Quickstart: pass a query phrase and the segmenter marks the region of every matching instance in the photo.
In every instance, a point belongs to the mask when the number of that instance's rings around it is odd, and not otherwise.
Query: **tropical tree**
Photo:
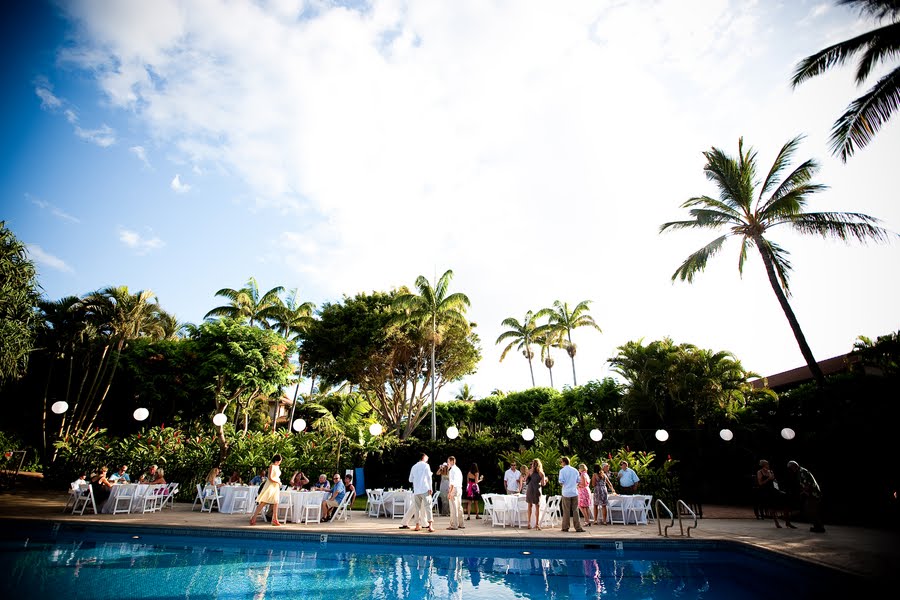
[[[435,359],[436,347],[440,342],[442,332],[455,325],[468,332],[469,324],[465,317],[466,309],[471,305],[468,297],[462,293],[449,293],[449,284],[454,274],[448,268],[433,286],[423,275],[418,277],[414,285],[419,293],[402,293],[395,298],[395,307],[403,311],[396,320],[397,324],[413,323],[428,331],[431,339],[431,359],[429,368],[431,377],[431,397],[432,439],[436,439],[435,389]]]
[[[214,308],[205,315],[204,319],[215,317],[231,318],[239,321],[248,322],[252,326],[258,325],[266,329],[271,327],[269,320],[276,318],[283,307],[283,302],[279,296],[285,289],[281,286],[275,287],[260,296],[258,285],[255,279],[251,277],[244,288],[238,289],[224,288],[217,291],[214,296],[227,298],[231,303]]]
[[[550,352],[554,348],[566,348],[566,343],[561,330],[555,330],[551,327],[545,325],[541,327],[541,331],[536,340],[541,349],[541,358],[549,373],[551,388],[555,388],[553,380],[553,376],[552,369],[555,364],[555,360]]]
[[[862,85],[877,65],[900,56],[900,3],[895,0],[839,0],[838,4],[858,6],[860,12],[873,18],[880,23],[889,19],[889,24],[879,26],[861,35],[828,47],[802,60],[797,66],[792,79],[793,87],[838,65],[842,65],[858,53],[863,53],[857,64],[856,83]],[[896,66],[864,94],[851,103],[844,114],[833,125],[830,140],[833,152],[845,162],[854,152],[857,147],[864,148],[900,105],[900,66]]]
[[[462,402],[475,402],[476,399],[468,383],[464,383],[461,387],[457,393],[454,398]]]
[[[502,321],[501,325],[510,328],[498,337],[495,344],[500,344],[509,340],[500,357],[500,362],[502,362],[511,349],[520,350],[528,362],[532,385],[532,387],[536,387],[532,364],[534,353],[531,349],[531,345],[536,343],[536,338],[539,332],[535,314],[529,310],[521,323],[515,317],[508,317]]]
[[[6,226],[4,221],[0,221],[0,382],[21,377],[26,371],[35,336],[35,311],[39,298],[39,293],[34,264],[28,259],[25,246]]]
[[[300,333],[309,326],[313,319],[313,313],[316,307],[313,302],[301,302],[298,298],[298,292],[296,288],[290,291],[286,299],[277,307],[271,317],[274,329],[296,348],[299,339]],[[300,360],[288,424],[289,429],[293,423],[299,392],[299,386],[303,376],[304,362]],[[273,431],[277,425],[277,419],[273,419]]]
[[[565,338],[563,346],[571,360],[573,375],[573,385],[577,387],[577,382],[574,359],[577,351],[577,347],[572,340],[572,330],[579,327],[590,327],[598,331],[602,331],[589,313],[590,300],[585,300],[579,303],[570,312],[568,304],[557,300],[552,307],[543,309],[537,314],[538,318],[546,316],[550,319],[545,331],[549,334],[555,334]]]
[[[688,257],[671,276],[691,283],[695,274],[705,269],[708,260],[721,249],[726,239],[738,236],[741,240],[738,268],[741,274],[750,247],[756,247],[764,264],[770,284],[792,329],[803,356],[814,378],[820,385],[824,383],[824,377],[812,353],[788,300],[790,294],[788,280],[791,267],[787,251],[767,237],[770,229],[783,224],[799,233],[835,238],[844,241],[853,238],[859,241],[888,241],[890,233],[876,225],[878,219],[859,213],[825,212],[805,212],[809,197],[825,189],[823,185],[810,182],[819,167],[814,160],[807,160],[781,180],[782,176],[803,137],[797,136],[782,147],[757,193],[756,152],[750,148],[744,151],[743,138],[739,139],[737,159],[714,147],[703,153],[708,162],[704,168],[706,176],[719,190],[719,199],[703,196],[691,198],[681,205],[689,210],[692,219],[665,223],[660,228],[661,232],[672,229],[727,229],[724,233]]]

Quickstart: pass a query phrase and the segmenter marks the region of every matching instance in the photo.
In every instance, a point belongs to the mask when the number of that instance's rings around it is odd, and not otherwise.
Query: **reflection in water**
[[[256,600],[280,597],[329,598],[366,598],[416,600],[424,598],[478,599],[533,598],[725,598],[736,600],[764,595],[771,600],[775,589],[792,596],[788,569],[781,573],[768,562],[754,564],[741,555],[719,552],[701,563],[696,555],[683,559],[676,553],[628,553],[595,550],[585,551],[547,549],[527,553],[514,549],[479,548],[405,547],[386,548],[351,545],[261,541],[144,538],[143,543],[72,540],[49,543],[2,543],[0,567],[7,576],[0,581],[0,590],[6,598],[23,589],[34,590],[33,597],[67,597],[77,588],[79,600],[97,590],[98,597],[140,598],[145,597],[189,598],[194,597],[252,598]],[[153,588],[132,585],[127,582],[154,580]],[[757,581],[767,581],[765,589],[759,589]]]

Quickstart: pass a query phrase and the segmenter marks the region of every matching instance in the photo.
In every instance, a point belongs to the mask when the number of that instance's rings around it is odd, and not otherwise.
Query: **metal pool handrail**
[[[659,535],[667,537],[668,536],[667,531],[670,527],[674,526],[674,517],[672,511],[663,503],[661,499],[657,499],[655,505],[656,520],[657,520]],[[661,523],[660,506],[668,513],[671,522],[663,528]]]
[[[681,530],[682,535],[685,535],[685,531],[681,516],[683,512],[680,510],[680,506],[684,506],[684,511],[688,513],[692,516],[694,521],[693,525],[688,525],[686,532],[687,537],[690,537],[690,531],[692,528],[696,528],[698,524],[697,517],[693,510],[682,500],[678,500],[676,505],[676,509],[678,513],[679,519],[679,523]]]

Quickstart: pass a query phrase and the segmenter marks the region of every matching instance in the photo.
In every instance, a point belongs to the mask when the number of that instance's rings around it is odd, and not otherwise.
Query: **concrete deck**
[[[29,491],[0,493],[0,517],[8,519],[90,523],[204,529],[277,532],[336,533],[381,536],[417,536],[424,542],[431,536],[466,538],[501,539],[528,537],[590,542],[620,540],[682,540],[677,523],[669,530],[670,538],[660,537],[655,522],[648,526],[618,525],[586,527],[586,533],[562,532],[558,529],[538,531],[514,528],[491,527],[482,520],[467,521],[465,530],[447,531],[448,517],[438,517],[435,522],[436,533],[425,533],[399,529],[399,519],[371,518],[356,510],[349,521],[315,524],[292,524],[276,527],[260,522],[251,528],[247,515],[235,514],[201,513],[188,503],[177,503],[174,509],[157,513],[120,515],[72,515],[61,512],[67,498],[66,494]],[[757,521],[749,508],[704,506],[704,516],[697,529],[691,531],[691,540],[731,540],[857,575],[873,581],[892,578],[900,562],[900,531],[828,525],[826,534],[813,534],[804,524],[798,523],[798,529],[777,529],[771,521]]]

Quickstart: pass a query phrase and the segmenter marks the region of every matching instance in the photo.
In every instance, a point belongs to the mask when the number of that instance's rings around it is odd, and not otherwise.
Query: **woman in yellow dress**
[[[279,454],[275,454],[269,467],[266,481],[264,487],[257,497],[257,506],[255,511],[250,520],[250,525],[255,525],[258,516],[266,505],[272,505],[272,516],[271,523],[274,527],[282,525],[277,519],[277,512],[281,483],[280,478],[281,472],[279,467],[283,457]]]

